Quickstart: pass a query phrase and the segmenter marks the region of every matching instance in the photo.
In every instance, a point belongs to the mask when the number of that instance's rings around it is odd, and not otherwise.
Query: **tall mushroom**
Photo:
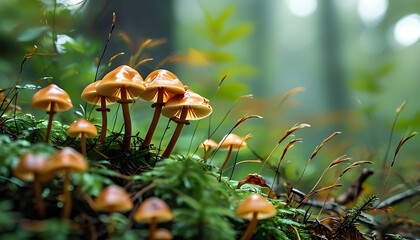
[[[146,91],[142,93],[141,98],[142,98],[148,101],[155,101],[152,105],[155,109],[154,115],[146,136],[144,140],[144,145],[146,146],[150,145],[153,135],[158,123],[162,108],[169,99],[174,96],[178,94],[183,94],[185,91],[184,87],[180,80],[172,73],[166,70],[161,69],[151,72],[145,80]]]
[[[64,203],[62,211],[62,218],[69,218],[71,210],[72,201],[71,194],[69,190],[70,182],[70,173],[75,172],[85,172],[88,168],[88,164],[84,156],[75,150],[69,147],[66,147],[61,150],[52,156],[50,161],[47,164],[45,171],[50,175],[54,173],[64,173],[63,193],[64,199],[63,201]]]
[[[244,219],[251,220],[244,234],[240,240],[246,240],[250,239],[256,226],[257,226],[258,220],[264,219],[272,217],[276,215],[276,210],[274,206],[264,198],[260,195],[256,193],[252,193],[251,195],[246,198],[243,202],[239,204],[236,210],[236,215]]]
[[[38,214],[40,218],[45,218],[45,206],[42,197],[42,187],[40,181],[40,176],[42,175],[47,163],[48,158],[46,156],[30,152],[20,156],[18,165],[13,169],[13,175],[18,178],[25,181],[33,181],[34,192],[35,196],[35,204]]]
[[[140,74],[134,69],[126,65],[122,65],[105,75],[101,82],[96,86],[96,89],[99,94],[105,96],[116,96],[120,98],[117,102],[121,104],[123,113],[125,130],[124,139],[123,145],[125,150],[131,150],[131,140],[132,128],[130,115],[129,108],[128,104],[133,102],[132,99],[138,98],[145,90],[144,82]]]
[[[218,147],[218,145],[214,140],[210,139],[206,139],[199,147],[204,149],[204,153],[203,160],[206,160],[208,156],[212,151],[214,149]]]
[[[148,240],[153,239],[154,233],[156,229],[157,223],[161,222],[165,222],[169,221],[173,219],[173,215],[168,206],[164,201],[156,197],[151,197],[144,201],[134,215],[134,221],[142,223],[149,223],[149,233]]]
[[[71,100],[69,96],[65,91],[54,84],[51,84],[46,87],[36,92],[32,98],[31,103],[33,108],[46,111],[49,115],[49,119],[46,133],[45,138],[45,142],[48,143],[52,125],[53,118],[54,114],[58,111],[67,111],[73,106]]]
[[[97,130],[95,125],[88,121],[82,118],[81,118],[70,125],[67,132],[68,136],[73,137],[80,137],[81,139],[81,150],[82,154],[86,157],[87,156],[86,149],[86,138],[92,138],[96,136],[97,136]]]
[[[186,90],[184,94],[177,95],[167,101],[165,105],[162,110],[162,114],[177,123],[177,126],[169,143],[162,155],[163,158],[168,158],[170,155],[178,139],[183,128],[184,124],[189,124],[189,120],[198,120],[206,117],[211,114],[212,110],[211,106],[209,104],[209,100],[190,90],[185,86]]]
[[[231,156],[233,149],[238,150],[245,147],[246,145],[246,143],[243,138],[242,138],[235,134],[231,133],[229,135],[225,135],[222,139],[220,143],[220,149],[228,149],[228,153],[226,158],[222,166],[221,165],[221,170],[223,170]]]
[[[86,86],[81,95],[82,99],[89,103],[101,106],[95,110],[101,112],[102,120],[102,125],[100,137],[100,141],[101,143],[105,142],[107,129],[107,113],[111,110],[105,106],[115,103],[120,99],[116,96],[103,96],[99,94],[96,90],[96,86],[102,81],[96,81]]]

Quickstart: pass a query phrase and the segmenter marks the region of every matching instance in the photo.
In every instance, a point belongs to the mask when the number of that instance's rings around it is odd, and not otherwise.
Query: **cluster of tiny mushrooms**
[[[169,158],[184,125],[188,125],[190,120],[198,120],[206,117],[211,114],[212,110],[208,100],[184,86],[181,82],[173,73],[162,69],[154,71],[144,80],[136,70],[126,65],[123,65],[106,74],[103,78],[88,85],[81,94],[82,98],[89,103],[100,106],[96,110],[101,112],[102,118],[102,126],[99,140],[102,144],[106,139],[107,125],[107,113],[111,110],[106,106],[116,102],[121,104],[124,120],[124,130],[123,147],[126,151],[131,149],[132,128],[128,104],[138,97],[155,102],[151,105],[155,110],[153,118],[143,143],[144,146],[149,146],[161,114],[178,124],[167,147],[162,155],[163,158]],[[18,164],[13,171],[14,176],[25,181],[33,181],[34,187],[36,208],[40,218],[45,218],[45,207],[43,202],[41,181],[47,181],[58,175],[63,175],[63,197],[62,218],[70,218],[71,212],[70,173],[87,171],[88,165],[86,158],[86,138],[92,138],[97,136],[96,126],[87,120],[82,118],[71,124],[68,129],[68,136],[81,138],[81,154],[72,148],[65,147],[49,158],[43,155],[30,152],[21,156]],[[165,229],[156,229],[157,222],[172,221],[173,215],[165,202],[155,197],[150,197],[143,202],[134,214],[134,221],[149,224],[149,239],[172,239],[171,234]],[[49,114],[49,118],[44,142],[48,143],[54,114],[60,111],[66,111],[73,107],[69,95],[55,84],[51,84],[34,94],[31,103],[33,108],[45,111]],[[240,218],[251,220],[241,240],[250,239],[259,219],[269,218],[275,215],[276,211],[273,205],[260,195],[253,193],[238,206],[236,213]],[[97,212],[106,212],[110,214],[117,212],[126,212],[132,210],[133,203],[128,194],[124,189],[116,185],[111,185],[103,189],[94,202],[94,207]],[[221,168],[225,167],[234,149],[239,149],[246,146],[245,139],[231,133],[223,137],[219,144],[208,138],[202,145],[205,152],[203,159],[206,159],[212,150],[218,147],[222,149],[228,149],[228,155]]]

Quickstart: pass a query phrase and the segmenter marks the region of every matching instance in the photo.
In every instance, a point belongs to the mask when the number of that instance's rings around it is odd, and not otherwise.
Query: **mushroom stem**
[[[179,137],[183,127],[185,123],[185,120],[187,116],[188,110],[187,108],[183,107],[181,111],[180,119],[175,130],[171,139],[163,154],[162,155],[163,158],[169,158],[170,155]]]
[[[222,171],[227,164],[229,159],[230,159],[232,152],[233,148],[232,144],[230,147],[229,145],[229,148],[227,156],[221,168],[220,168]]]
[[[164,95],[163,88],[159,87],[161,88],[158,88],[158,94],[156,104],[154,104],[155,108],[153,119],[151,123],[146,136],[144,140],[144,146],[149,146],[151,142],[152,138],[158,123],[163,105],[163,97]]]
[[[132,127],[130,115],[129,108],[128,104],[132,102],[131,100],[127,99],[127,91],[125,87],[121,87],[121,99],[122,100],[118,101],[122,106],[122,108],[124,120],[125,131],[124,135],[123,146],[125,150],[130,150],[131,148],[131,141]]]
[[[100,109],[96,109],[100,111],[101,111],[102,119],[102,125],[100,137],[100,141],[101,143],[105,142],[106,138],[107,128],[107,111],[109,111],[110,110],[106,108],[106,98],[102,96],[101,97],[101,105]]]
[[[50,111],[46,113],[50,114],[49,115],[49,119],[48,123],[45,137],[44,142],[47,143],[49,142],[49,137],[51,132],[53,117],[55,113],[55,102],[51,102]]]
[[[209,149],[204,148],[204,152],[203,159],[205,161],[207,159],[211,152],[211,150]]]
[[[39,177],[37,173],[35,173],[34,180],[34,184],[35,200],[38,214],[39,218],[45,218],[45,206],[42,197],[42,188],[40,182]]]
[[[255,228],[256,227],[258,222],[257,215],[259,213],[255,212],[254,211],[252,219],[248,225],[248,226],[244,234],[241,239],[242,240],[249,240],[253,234],[253,232]]]
[[[151,221],[149,225],[149,231],[148,240],[152,240],[153,238],[153,236],[156,230],[157,224],[156,217],[153,217],[151,220]]]
[[[62,218],[68,219],[70,217],[71,207],[72,203],[71,194],[68,188],[69,188],[70,183],[69,170],[66,169],[64,173],[63,193],[64,198],[63,203],[62,214]]]
[[[85,133],[82,132],[81,135],[81,150],[82,154],[86,157],[87,156],[86,147],[86,138]]]

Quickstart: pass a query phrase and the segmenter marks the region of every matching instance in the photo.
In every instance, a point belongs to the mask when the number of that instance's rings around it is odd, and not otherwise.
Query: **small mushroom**
[[[155,109],[154,115],[143,144],[146,146],[150,145],[153,135],[158,123],[160,116],[162,108],[169,99],[174,96],[178,94],[183,94],[185,91],[184,87],[180,80],[172,73],[166,70],[161,69],[151,72],[145,80],[146,91],[142,93],[141,98],[148,101],[155,101],[152,105]]]
[[[177,95],[168,100],[162,110],[162,114],[177,123],[177,126],[169,143],[162,155],[163,158],[168,158],[170,155],[178,139],[183,128],[184,124],[189,124],[189,120],[198,120],[206,117],[212,113],[212,109],[209,104],[209,100],[190,90],[185,86],[186,90],[184,94]]]
[[[221,141],[220,144],[220,149],[228,149],[228,153],[226,158],[221,168],[221,170],[223,170],[231,156],[233,149],[238,150],[245,147],[246,145],[246,143],[243,138],[242,138],[235,134],[231,133],[229,134],[224,136]]]
[[[134,221],[141,223],[149,223],[149,233],[148,240],[152,240],[156,229],[157,223],[170,221],[173,219],[173,215],[168,206],[164,201],[156,197],[151,197],[144,201],[134,215]]]
[[[214,140],[210,139],[206,139],[199,147],[204,149],[204,153],[203,160],[205,160],[209,157],[208,156],[212,151],[213,150],[218,147],[218,145]]]
[[[253,193],[246,198],[243,202],[239,204],[236,210],[236,215],[244,219],[251,220],[244,234],[240,240],[246,240],[250,239],[256,226],[257,226],[258,220],[264,219],[272,217],[276,215],[276,210],[274,206],[259,194]]]
[[[73,172],[85,172],[88,168],[88,164],[84,156],[75,150],[69,147],[66,147],[61,150],[52,156],[50,161],[47,164],[45,171],[49,174],[58,173],[64,173],[63,194],[64,198],[63,203],[64,203],[62,211],[62,218],[69,218],[71,210],[72,201],[71,196],[69,189],[70,182],[71,180],[69,175]]]
[[[35,199],[36,207],[38,214],[39,218],[45,218],[45,206],[42,197],[42,187],[40,181],[40,175],[42,175],[47,163],[48,158],[46,156],[30,152],[20,156],[18,165],[13,169],[13,175],[18,178],[24,181],[33,181],[33,185],[35,194]]]
[[[152,238],[154,240],[171,240],[173,239],[173,235],[170,232],[170,231],[164,228],[157,228]]]
[[[86,86],[81,95],[81,96],[86,102],[97,105],[101,106],[95,110],[100,111],[102,116],[102,125],[100,137],[100,141],[101,143],[105,142],[107,129],[107,112],[111,111],[106,106],[114,103],[120,99],[119,98],[115,96],[103,96],[99,94],[96,90],[96,86],[102,81],[96,81]]]
[[[84,156],[87,156],[86,149],[86,138],[92,138],[96,136],[97,136],[97,130],[94,124],[82,118],[81,118],[70,125],[67,132],[68,136],[73,137],[80,137],[81,139],[81,151]]]
[[[53,117],[56,111],[66,111],[72,108],[72,104],[71,100],[69,96],[65,91],[54,84],[51,84],[46,87],[36,92],[32,98],[31,105],[33,108],[46,111],[49,115],[49,119],[46,133],[45,138],[45,142],[48,143],[52,125]]]
[[[99,212],[106,212],[110,214],[117,212],[127,212],[133,208],[133,203],[128,194],[125,190],[117,185],[111,185],[102,190],[102,191],[98,197],[94,200],[95,206],[95,210]]]
[[[131,141],[132,127],[130,115],[129,108],[128,104],[133,102],[132,99],[138,98],[145,90],[144,82],[140,74],[134,69],[126,65],[122,65],[105,75],[101,82],[96,86],[96,89],[99,94],[105,96],[116,96],[121,99],[116,102],[121,103],[124,120],[125,131],[124,136],[124,140],[123,145],[125,150],[131,150]]]

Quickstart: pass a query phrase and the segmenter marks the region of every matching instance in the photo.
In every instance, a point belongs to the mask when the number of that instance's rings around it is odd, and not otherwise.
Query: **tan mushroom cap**
[[[31,106],[36,109],[47,111],[50,111],[51,103],[55,102],[54,111],[65,111],[73,107],[71,100],[69,96],[65,91],[54,84],[51,84],[46,87],[37,91],[33,96],[31,102]]]
[[[95,125],[88,121],[82,118],[72,123],[69,127],[67,132],[68,136],[73,137],[81,137],[81,134],[84,133],[86,138],[92,138],[96,136],[97,136],[97,129]]]
[[[171,240],[173,239],[173,235],[170,232],[170,231],[164,228],[157,228],[152,237],[153,240]]]
[[[198,120],[206,117],[212,113],[212,108],[209,104],[209,100],[190,90],[186,86],[186,90],[184,94],[177,95],[168,100],[162,109],[162,115],[169,118],[175,117],[179,118],[183,108],[187,108],[188,112],[187,115],[186,120]]]
[[[222,139],[223,143],[221,143],[220,148],[223,149],[229,149],[232,145],[232,149],[237,149],[244,148],[246,145],[246,143],[243,138],[242,138],[235,134],[231,133],[229,135],[225,135]]]
[[[39,154],[31,153],[33,152],[29,152],[25,154],[21,156],[20,156],[18,165],[13,169],[13,175],[18,178],[24,181],[33,181],[35,177],[36,174],[42,174],[45,170],[47,164],[48,158],[45,156]]]
[[[51,178],[51,173],[59,172],[60,171],[67,170],[71,172],[83,172],[87,170],[88,168],[88,164],[84,156],[72,148],[70,147],[66,147],[61,150],[52,156],[50,161],[48,162],[45,170],[50,176]]]
[[[178,94],[184,94],[185,90],[183,85],[176,75],[171,72],[166,70],[160,69],[153,72],[149,74],[145,80],[146,90],[140,95],[144,100],[156,102],[157,101],[158,91],[159,88],[163,88],[164,93],[163,96],[163,102],[167,102],[170,98]]]
[[[101,81],[102,80],[91,83],[87,86],[86,86],[81,95],[82,99],[83,99],[87,102],[92,104],[99,105],[101,104],[101,95],[97,92],[96,87]],[[116,96],[102,96],[105,97],[106,103],[106,105],[112,104],[119,100],[120,99]]]
[[[145,90],[143,79],[139,73],[134,69],[126,65],[122,65],[105,75],[101,81],[96,87],[97,92],[101,95],[106,96],[115,96],[121,99],[121,88],[125,87],[127,91],[127,99],[134,99],[140,96]]]
[[[95,210],[99,212],[127,212],[133,208],[133,203],[130,198],[127,192],[122,188],[116,185],[111,185],[106,187],[94,201],[95,205]]]
[[[173,219],[173,215],[167,204],[162,200],[156,197],[151,197],[144,201],[136,212],[134,216],[135,221],[142,223],[147,223],[151,222],[152,219],[155,218],[156,222],[164,222],[169,221]]]
[[[207,151],[211,149],[215,149],[214,148],[218,147],[218,142],[217,144],[214,140],[210,139],[206,139],[200,146],[200,148],[205,148],[206,152]]]
[[[255,193],[253,193],[245,199],[237,208],[236,211],[236,215],[244,219],[250,220],[253,218],[253,214],[257,212],[257,219],[264,219],[269,218],[276,215],[276,210],[274,206],[263,197],[259,194]]]

